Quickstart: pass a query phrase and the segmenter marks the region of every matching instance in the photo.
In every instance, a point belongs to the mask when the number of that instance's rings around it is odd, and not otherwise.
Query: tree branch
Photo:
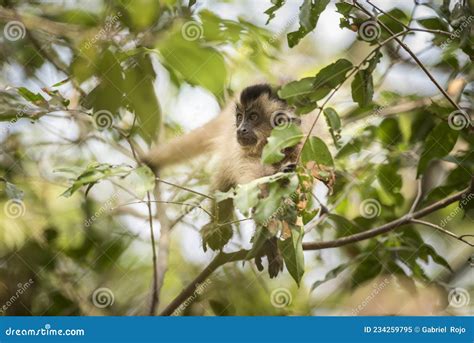
[[[457,104],[437,81],[424,65],[419,59],[405,43],[398,38],[394,37],[395,41],[408,53],[425,73],[429,78],[432,82],[452,105],[455,108],[461,112],[461,109],[458,104]],[[386,25],[377,18],[374,18],[379,25],[386,30],[389,34],[394,35],[394,34],[387,25]],[[357,0],[354,0],[354,5],[362,11],[372,18],[371,13],[358,3]]]
[[[319,250],[344,246],[350,244],[369,239],[393,230],[410,223],[417,219],[425,216],[449,205],[466,197],[474,191],[474,177],[472,177],[469,187],[464,190],[432,204],[416,212],[407,215],[379,227],[356,234],[330,241],[322,242],[313,242],[303,243],[303,249],[308,251],[311,250]],[[217,269],[225,263],[243,260],[249,260],[254,257],[249,250],[244,249],[239,251],[231,253],[219,253],[199,275],[187,286],[180,293],[160,314],[165,316],[172,315],[176,309],[190,297],[192,296],[195,291],[197,286],[204,281]],[[466,235],[462,236],[456,236],[457,239],[469,236]],[[460,239],[465,243],[467,241]]]
[[[464,239],[464,237],[474,237],[474,235],[468,234],[459,236],[455,234],[450,231],[443,228],[433,223],[421,220],[416,219],[412,219],[411,222],[414,223],[424,225],[433,228],[450,236],[473,247],[474,247],[474,244]]]
[[[147,191],[147,202],[149,221],[152,250],[153,275],[152,284],[152,290],[150,304],[149,315],[154,315],[155,310],[158,302],[158,294],[157,287],[158,283],[157,268],[157,258],[155,241],[153,223],[153,219],[151,207],[150,193]]]

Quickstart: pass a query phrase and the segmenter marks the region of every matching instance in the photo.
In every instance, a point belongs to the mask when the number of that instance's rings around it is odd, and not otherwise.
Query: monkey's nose
[[[247,135],[249,132],[250,131],[246,128],[241,128],[238,130],[238,134],[241,135]]]

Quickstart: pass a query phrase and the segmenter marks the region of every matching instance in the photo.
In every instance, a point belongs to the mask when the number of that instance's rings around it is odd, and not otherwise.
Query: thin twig
[[[157,176],[156,181],[169,185],[170,185],[179,189],[184,190],[188,192],[193,193],[197,195],[199,195],[208,199],[214,200],[215,199],[211,196],[199,192],[183,186],[178,185],[168,181],[162,179],[158,177]]]
[[[412,219],[411,222],[427,226],[433,228],[450,236],[469,245],[473,247],[474,247],[474,244],[464,239],[464,237],[474,237],[474,235],[468,234],[459,236],[455,234],[450,231],[443,228],[433,223],[421,220],[416,219]]]
[[[415,219],[423,217],[462,199],[473,192],[474,188],[474,178],[472,178],[470,186],[466,189],[430,205],[412,214],[408,214],[398,219],[376,228],[372,229],[356,234],[325,242],[311,242],[303,244],[303,249],[307,251],[312,250],[320,250],[344,246],[378,236],[410,223]],[[245,260],[249,260],[255,257],[251,250],[242,249],[236,252],[230,253],[219,253],[199,275],[179,293],[179,294],[159,315],[172,315],[195,291],[198,285],[203,282],[217,269],[224,264],[237,261]],[[470,235],[459,236],[462,238]]]
[[[394,37],[395,40],[414,60],[425,73],[432,82],[449,102],[450,102],[453,107],[460,111],[462,110],[459,106],[450,96],[444,89],[437,81],[420,60],[406,44],[396,37]],[[389,27],[382,22],[377,18],[375,18],[376,22],[383,28],[391,35],[394,35],[393,31],[391,31]],[[357,0],[354,0],[354,5],[369,16],[372,17],[371,13],[358,3]]]
[[[319,111],[317,115],[303,141],[301,148],[298,153],[296,160],[298,162],[300,159],[302,151],[313,131],[324,109],[327,104],[335,94],[342,86],[354,73],[358,71],[360,67],[366,63],[372,56],[375,53],[383,46],[392,40],[397,38],[398,36],[405,35],[411,31],[403,31],[396,34],[392,34],[392,36],[383,41],[379,43],[377,47],[370,52],[358,65],[353,68],[340,84],[335,87],[331,93],[325,100],[321,106],[319,107]]]
[[[409,213],[411,214],[414,212],[420,201],[422,196],[422,177],[420,177],[417,181],[417,192],[416,197],[410,209]]]
[[[192,208],[198,208],[205,212],[206,213],[212,218],[214,217],[212,213],[211,213],[203,207],[199,205],[189,203],[179,202],[170,201],[160,200],[154,200],[149,202],[153,203],[172,204],[179,205],[188,206]],[[136,202],[131,202],[119,205],[117,208],[119,207],[124,206],[135,204],[143,203],[146,201],[134,201]]]
[[[155,309],[157,305],[158,299],[158,295],[157,286],[158,282],[157,269],[157,258],[155,241],[153,223],[153,219],[151,207],[150,194],[151,193],[147,192],[147,202],[149,221],[152,250],[153,274],[152,286],[152,290],[149,311],[149,315],[154,315]]]

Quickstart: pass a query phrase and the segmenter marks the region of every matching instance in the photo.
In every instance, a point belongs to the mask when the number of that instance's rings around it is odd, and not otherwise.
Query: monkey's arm
[[[148,154],[142,157],[142,161],[155,170],[183,162],[207,152],[214,148],[216,136],[222,132],[233,118],[232,114],[233,104],[229,103],[221,112],[218,116],[214,118],[203,126],[179,137],[177,137],[164,144],[153,147]]]

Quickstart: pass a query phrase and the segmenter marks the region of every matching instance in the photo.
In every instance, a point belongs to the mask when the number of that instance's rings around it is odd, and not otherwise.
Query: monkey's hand
[[[208,245],[213,251],[220,250],[229,242],[233,235],[233,230],[231,224],[220,225],[214,222],[210,222],[202,228],[201,233],[203,241],[203,245],[204,251],[208,251],[207,250]]]
[[[283,267],[284,263],[280,252],[278,248],[276,236],[271,238],[266,240],[262,247],[258,253],[255,258],[255,262],[258,270],[262,272],[264,268],[262,264],[262,257],[266,255],[268,262],[268,271],[270,278],[274,278],[278,275],[280,271],[283,271]]]
[[[279,170],[281,172],[287,173],[288,172],[294,172],[296,169],[297,165],[298,164],[290,162],[292,163],[287,163],[282,165]]]

